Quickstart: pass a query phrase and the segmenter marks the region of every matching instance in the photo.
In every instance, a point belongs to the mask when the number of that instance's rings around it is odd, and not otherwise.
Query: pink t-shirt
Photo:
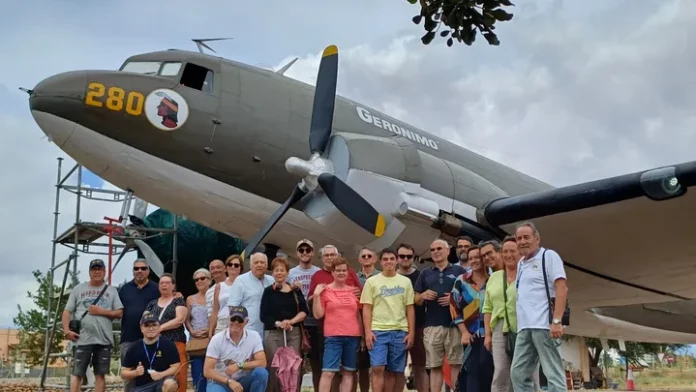
[[[362,336],[358,316],[359,314],[360,304],[358,299],[353,292],[353,286],[347,286],[341,289],[335,289],[327,286],[322,292],[320,297],[322,306],[325,310],[324,319],[324,336]]]

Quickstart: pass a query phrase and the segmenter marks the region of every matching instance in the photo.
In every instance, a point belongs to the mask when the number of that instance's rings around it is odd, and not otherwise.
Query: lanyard
[[[156,347],[152,356],[150,356],[149,352],[145,343],[143,339],[143,345],[146,356],[149,362],[149,369],[152,369],[152,364],[154,361],[157,352],[159,347],[159,341],[160,343],[159,337],[157,341]]]

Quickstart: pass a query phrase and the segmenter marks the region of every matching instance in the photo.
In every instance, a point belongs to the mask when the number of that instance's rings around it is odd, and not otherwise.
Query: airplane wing
[[[566,263],[571,307],[603,317],[614,314],[623,320],[644,325],[650,325],[650,319],[684,316],[696,317],[696,310],[669,312],[627,312],[620,309],[629,305],[647,306],[655,304],[689,300],[696,297],[696,243],[693,239],[696,223],[696,161],[682,164],[629,174],[541,192],[498,199],[490,202],[482,210],[483,219],[491,226],[510,234],[514,233],[516,225],[524,221],[532,221],[540,232],[542,246],[557,250]],[[692,322],[689,333],[696,333],[696,327]]]

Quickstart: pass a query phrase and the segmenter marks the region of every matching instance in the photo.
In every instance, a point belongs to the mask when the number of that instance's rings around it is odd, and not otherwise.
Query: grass
[[[647,369],[638,372],[634,371],[633,376],[636,390],[696,390],[696,368],[689,369],[687,368],[665,368]],[[627,386],[624,378],[624,374],[618,367],[609,369],[607,377],[615,382],[619,381],[619,389],[623,389]]]

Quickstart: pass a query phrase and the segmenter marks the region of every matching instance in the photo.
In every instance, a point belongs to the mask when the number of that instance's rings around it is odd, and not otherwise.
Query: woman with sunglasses
[[[229,314],[228,301],[231,288],[235,280],[244,270],[243,263],[240,255],[234,254],[226,259],[225,265],[227,278],[223,282],[216,284],[214,293],[213,306],[213,312],[209,321],[209,334],[211,336],[227,329],[229,322]]]
[[[280,392],[282,388],[276,374],[276,369],[271,367],[274,356],[278,348],[285,346],[285,338],[287,338],[287,346],[292,347],[298,355],[302,355],[301,349],[303,322],[309,312],[307,304],[300,288],[288,284],[287,279],[290,268],[289,262],[283,258],[275,258],[271,264],[274,283],[264,289],[261,300],[260,309],[260,315],[264,328],[264,348],[268,364],[269,377],[267,392]],[[297,391],[300,391],[301,385],[302,372],[298,372]]]
[[[193,340],[201,339],[206,341],[210,338],[209,331],[209,319],[207,314],[205,293],[210,286],[211,278],[210,272],[204,268],[200,268],[194,272],[193,277],[197,291],[197,293],[192,295],[187,298],[186,303],[188,310],[188,316],[185,325],[191,336],[189,343]],[[203,367],[205,359],[205,350],[201,353],[195,353],[189,352],[189,356],[191,368],[191,376],[195,392],[206,392],[207,381],[203,376]]]

